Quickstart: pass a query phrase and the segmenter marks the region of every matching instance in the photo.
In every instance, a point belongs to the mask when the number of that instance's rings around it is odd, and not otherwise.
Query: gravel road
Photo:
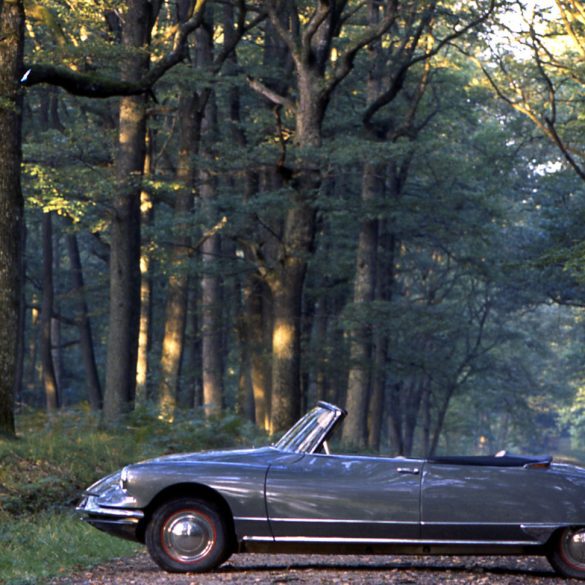
[[[370,556],[270,555],[259,554],[235,555],[218,570],[207,574],[169,574],[160,570],[145,553],[129,559],[122,559],[79,573],[51,581],[49,585],[289,585],[318,585],[325,584],[354,585],[379,585],[383,584],[410,585],[418,584],[427,585],[560,585],[564,583],[578,584],[583,582],[557,577],[545,559],[532,557],[383,557]]]

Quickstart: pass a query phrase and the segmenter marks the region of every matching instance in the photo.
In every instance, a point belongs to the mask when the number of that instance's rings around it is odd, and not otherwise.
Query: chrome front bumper
[[[99,505],[96,501],[99,496],[91,495],[85,495],[76,509],[82,520],[88,523],[97,529],[108,534],[128,540],[139,542],[143,542],[143,536],[144,532],[143,527],[144,512],[140,510],[135,510],[119,508],[111,508]]]
[[[126,521],[131,524],[139,522],[144,516],[144,512],[140,510],[127,509],[116,507],[110,507],[98,504],[99,496],[89,494],[84,496],[79,504],[76,508],[76,512],[82,515],[82,519],[87,520],[94,518],[99,518]]]
[[[141,542],[143,538],[143,520],[145,516],[143,511],[136,508],[136,500],[119,487],[116,474],[98,486],[94,485],[84,494],[76,510],[83,521],[106,533],[129,540]]]

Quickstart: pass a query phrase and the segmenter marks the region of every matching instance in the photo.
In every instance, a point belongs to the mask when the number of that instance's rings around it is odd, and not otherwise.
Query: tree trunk
[[[403,456],[405,453],[403,438],[403,431],[402,416],[403,410],[402,401],[402,396],[404,389],[404,383],[402,381],[390,384],[388,396],[389,430],[391,443],[397,455]]]
[[[429,450],[426,456],[431,457],[435,455],[437,450],[447,411],[452,397],[456,388],[456,383],[450,383],[445,389],[445,394],[438,409],[437,419],[432,434],[432,438],[430,441],[430,445]]]
[[[220,278],[215,267],[220,254],[220,244],[219,235],[215,234],[206,239],[201,249],[204,272],[201,281],[201,291],[202,357],[203,391],[203,403],[206,415],[218,414],[223,408],[224,395],[222,369],[223,362],[222,347],[221,299],[222,295]],[[209,225],[213,225],[213,215],[210,210],[216,191],[213,176],[203,169],[200,174],[201,178],[201,194],[203,205],[207,207],[206,217],[210,220]]]
[[[165,326],[162,347],[160,367],[160,378],[158,392],[159,411],[163,417],[172,419],[176,405],[179,382],[179,375],[184,346],[188,304],[189,270],[188,266],[191,251],[190,220],[193,209],[193,185],[195,172],[193,155],[197,153],[200,136],[201,118],[198,109],[198,100],[195,94],[181,97],[179,105],[179,116],[181,120],[179,143],[179,158],[177,170],[177,180],[181,187],[176,196],[174,211],[174,235],[167,288],[167,297],[165,315]]]
[[[221,253],[221,236],[215,233],[205,239],[201,247],[202,272],[201,283],[202,367],[203,397],[203,405],[207,416],[220,413],[224,406],[223,355],[222,292],[222,284],[217,266]],[[217,223],[216,205],[217,183],[212,167],[214,156],[214,144],[217,137],[217,108],[213,92],[205,101],[205,114],[202,125],[202,154],[203,162],[199,170],[199,178],[202,212],[209,230]],[[210,20],[211,12],[206,14],[206,25],[195,31],[198,45],[197,64],[203,71],[213,63],[213,39],[210,31],[214,30]]]
[[[316,302],[312,322],[310,351],[313,358],[313,365],[309,385],[309,395],[316,401],[323,400],[328,401],[326,389],[326,377],[325,370],[330,342],[327,337],[328,324],[327,305],[327,298],[325,297]]]
[[[385,407],[385,367],[388,360],[388,355],[387,340],[385,335],[378,333],[374,333],[373,368],[371,375],[371,391],[369,404],[368,421],[368,447],[377,451],[380,449],[382,422],[383,422]]]
[[[348,412],[343,431],[343,438],[346,443],[359,447],[366,446],[368,436],[367,421],[372,365],[371,355],[372,347],[372,329],[366,314],[375,296],[378,235],[378,219],[370,217],[368,206],[373,204],[383,191],[383,183],[380,178],[382,171],[379,165],[365,164],[362,182],[362,199],[365,217],[361,222],[356,258],[356,266],[353,297],[353,305],[357,313],[357,324],[351,333],[350,352],[350,367],[347,392],[346,407]]]
[[[302,296],[306,270],[306,261],[298,257],[289,258],[278,279],[271,281],[271,287],[273,303],[272,364],[271,422],[270,429],[271,433],[279,432],[291,427],[300,416],[301,396],[300,362],[301,344],[301,316]],[[312,216],[309,224],[305,223],[303,227],[312,226]],[[298,214],[296,220],[301,221],[301,214]],[[303,229],[299,226],[295,229]]]
[[[315,231],[315,210],[309,203],[297,200],[287,214],[283,246],[288,256],[282,260],[281,266],[269,281],[272,294],[273,310],[272,361],[271,433],[279,432],[287,429],[299,418],[301,401],[301,316],[302,300],[307,264],[306,260],[311,248]]]
[[[192,287],[189,294],[188,321],[186,331],[186,347],[183,353],[182,368],[184,372],[184,382],[179,389],[178,401],[181,406],[187,408],[199,408],[202,404],[201,358],[202,354],[201,347],[201,332],[199,314],[197,308],[199,297],[199,292],[196,287]]]
[[[20,289],[19,302],[17,338],[17,361],[14,385],[14,396],[17,402],[22,401],[22,393],[25,380],[25,374],[26,336],[26,310],[25,287],[21,285]],[[25,255],[22,253],[20,263],[19,274],[23,279],[27,269]],[[21,250],[26,250],[26,228],[24,227],[21,232]],[[0,435],[4,434],[0,429]]]
[[[110,281],[110,300],[104,415],[106,423],[114,423],[133,408],[135,394],[140,308],[140,195],[145,156],[146,96],[122,96],[120,103],[118,153],[116,159],[117,192],[114,198],[111,232]],[[143,0],[129,0],[122,37],[124,46],[130,51],[123,67],[122,77],[124,81],[138,81],[148,69],[148,56],[136,50],[145,46],[148,38],[150,19],[150,3]]]
[[[59,230],[55,231],[55,226],[59,227],[59,218],[55,213],[52,217],[53,228],[51,231],[53,235],[52,240],[52,250],[53,266],[52,273],[53,293],[51,313],[51,332],[50,336],[52,361],[56,383],[59,394],[59,407],[65,406],[65,396],[63,392],[63,375],[64,369],[63,365],[62,334],[61,321],[59,317],[61,313],[57,295],[59,279],[61,254],[60,253],[60,243]]]
[[[47,411],[51,414],[57,411],[60,406],[59,390],[53,360],[53,337],[52,332],[54,291],[53,286],[53,253],[52,230],[52,214],[46,211],[43,215],[43,266],[41,320],[41,336],[40,347],[43,387]]]
[[[298,177],[291,187],[289,208],[286,214],[280,254],[280,266],[273,274],[269,282],[272,291],[274,316],[272,342],[272,385],[271,408],[271,433],[280,432],[290,427],[300,417],[301,395],[301,310],[307,264],[307,259],[311,253],[314,239],[316,210],[313,201],[321,183],[320,171],[314,160],[302,157],[299,161]],[[302,71],[297,75],[300,94],[296,115],[296,142],[300,148],[318,148],[321,144],[321,127],[325,105],[318,96],[321,81],[308,71]]]
[[[24,21],[23,4],[21,0],[0,3],[0,224],[0,321],[5,332],[0,338],[0,434],[11,437],[15,435],[14,416],[14,389],[15,383],[19,305],[22,282],[19,271],[21,259],[21,241],[23,210],[23,201],[20,181],[21,149],[21,115],[22,99],[19,89],[18,81],[22,72]]]
[[[256,424],[264,430],[268,430],[270,422],[270,363],[269,359],[270,349],[270,341],[266,334],[267,330],[272,331],[270,324],[271,318],[266,306],[270,293],[263,282],[255,275],[251,275],[245,280],[242,290],[243,301],[242,314],[238,329],[241,344],[245,353],[254,402],[254,416]]]
[[[72,281],[77,307],[76,320],[80,336],[80,346],[85,372],[88,400],[92,410],[100,410],[102,406],[102,391],[96,364],[93,339],[86,297],[84,281],[77,237],[70,233],[67,237],[67,242],[71,268]]]
[[[373,333],[374,353],[372,379],[372,390],[370,399],[368,425],[368,446],[376,450],[380,448],[382,424],[385,416],[386,403],[387,373],[391,365],[391,357],[389,353],[389,336],[384,328],[377,328]],[[377,256],[377,276],[376,298],[381,301],[392,302],[395,281],[395,260],[397,240],[394,234],[383,228],[380,221],[379,232],[379,252]],[[399,195],[391,191],[395,197]]]
[[[149,376],[150,352],[152,344],[153,283],[153,261],[149,243],[142,242],[141,248],[140,269],[141,274],[140,289],[140,311],[136,386],[136,403],[144,404],[151,399],[152,389]],[[144,189],[141,193],[141,225],[151,226],[154,221],[154,206],[148,191]],[[154,175],[154,135],[153,131],[148,131],[147,136],[145,167],[145,175]]]

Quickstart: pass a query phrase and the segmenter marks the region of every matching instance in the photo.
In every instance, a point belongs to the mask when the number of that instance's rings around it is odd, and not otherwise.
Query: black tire
[[[570,578],[585,579],[585,527],[568,527],[559,531],[554,537],[547,555],[548,560],[552,566],[559,574]]]
[[[155,510],[146,528],[145,540],[148,551],[153,560],[163,569],[169,572],[204,572],[214,569],[230,557],[231,551],[229,535],[223,517],[212,505],[197,499],[185,497],[168,501]]]

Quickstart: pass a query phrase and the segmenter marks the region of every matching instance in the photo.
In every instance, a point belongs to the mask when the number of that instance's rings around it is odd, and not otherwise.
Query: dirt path
[[[545,559],[530,557],[390,557],[352,556],[235,555],[216,572],[200,575],[169,574],[162,571],[145,554],[129,559],[123,559],[83,572],[51,581],[49,585],[293,585],[318,585],[325,584],[354,585],[379,585],[383,584],[410,585],[418,584],[427,585],[559,585],[565,583],[583,583],[575,580],[567,580],[557,577]]]

